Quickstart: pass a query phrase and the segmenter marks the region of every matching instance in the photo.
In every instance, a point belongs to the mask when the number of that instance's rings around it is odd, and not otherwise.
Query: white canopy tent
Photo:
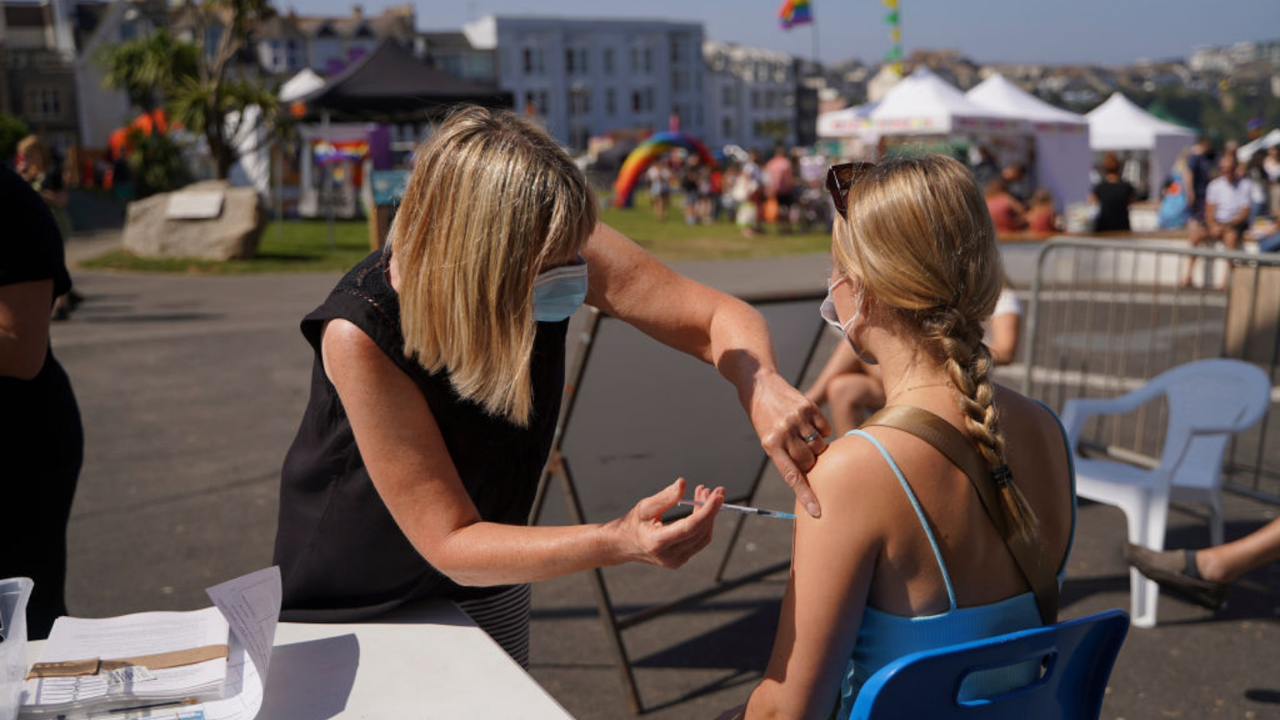
[[[326,82],[324,78],[309,68],[305,68],[283,83],[280,88],[278,95],[280,102],[289,103],[309,95],[324,86]]]
[[[1049,190],[1059,208],[1064,209],[1067,205],[1086,201],[1089,191],[1089,175],[1091,160],[1088,122],[1085,117],[1056,107],[1023,90],[999,74],[994,74],[965,94],[966,98],[976,105],[1024,120],[1034,138],[1036,147],[1035,176],[1039,186]]]
[[[864,104],[820,114],[817,120],[817,137],[825,139],[841,139],[855,137],[861,137],[874,134],[871,129],[870,113],[877,107],[879,103]]]
[[[1280,144],[1280,127],[1257,139],[1240,147],[1237,153],[1237,160],[1242,163],[1247,163],[1257,151],[1263,150]]]
[[[1194,131],[1162,120],[1138,107],[1120,92],[1116,92],[1103,103],[1087,114],[1090,130],[1090,147],[1094,152],[1115,151],[1149,151],[1149,179],[1154,187],[1167,176],[1181,151],[1193,144],[1195,137]]]
[[[892,88],[870,114],[873,131],[881,135],[917,135],[988,134],[1027,134],[1026,122],[1000,111],[981,106],[966,98],[963,93],[924,68],[920,68]]]

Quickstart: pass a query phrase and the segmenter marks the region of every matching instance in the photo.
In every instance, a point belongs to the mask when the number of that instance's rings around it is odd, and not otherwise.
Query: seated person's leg
[[[845,373],[832,378],[828,386],[828,398],[832,421],[838,435],[842,435],[856,428],[868,417],[883,406],[885,402],[885,395],[879,371],[872,366],[861,364],[862,372]]]

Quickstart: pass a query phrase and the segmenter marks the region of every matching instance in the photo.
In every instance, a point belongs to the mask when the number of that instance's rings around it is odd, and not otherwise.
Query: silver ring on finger
[[[808,444],[819,438],[820,434],[818,430],[814,429],[811,433],[804,437],[804,443]]]

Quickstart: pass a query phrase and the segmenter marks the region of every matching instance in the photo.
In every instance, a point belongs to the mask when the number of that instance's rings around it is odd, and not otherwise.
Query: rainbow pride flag
[[[800,24],[813,22],[811,3],[807,0],[784,0],[778,11],[778,17],[782,28],[787,29]]]

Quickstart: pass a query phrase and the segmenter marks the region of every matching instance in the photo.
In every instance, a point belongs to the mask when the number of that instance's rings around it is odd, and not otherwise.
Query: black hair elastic
[[[1000,488],[1010,484],[1013,476],[1007,464],[996,467],[991,471],[992,477],[997,487]]]

